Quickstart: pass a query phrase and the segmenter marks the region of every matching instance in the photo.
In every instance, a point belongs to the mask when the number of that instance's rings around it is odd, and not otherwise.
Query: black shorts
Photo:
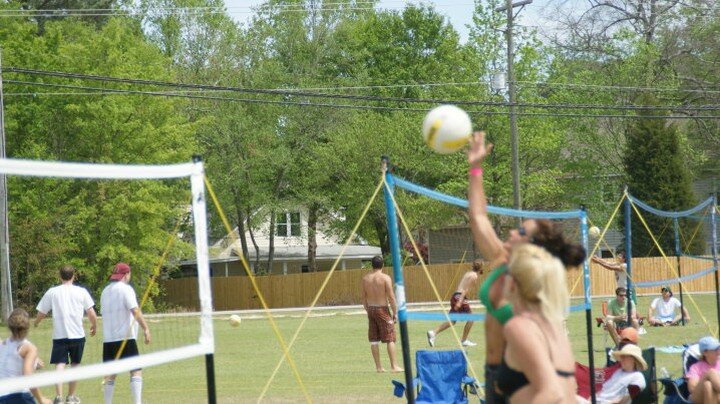
[[[21,393],[15,393],[7,395],[0,397],[0,404],[35,404],[35,400],[31,394],[27,392]]]
[[[69,339],[54,339],[51,354],[50,364],[80,364],[83,356],[85,342],[85,338],[73,339]]]
[[[103,362],[106,362],[115,360],[118,352],[123,344],[123,341],[115,341],[113,342],[107,342],[103,344]],[[137,344],[135,339],[129,339],[131,340],[126,340],[127,342],[124,347],[124,348],[119,357],[120,359],[137,356],[139,355]]]

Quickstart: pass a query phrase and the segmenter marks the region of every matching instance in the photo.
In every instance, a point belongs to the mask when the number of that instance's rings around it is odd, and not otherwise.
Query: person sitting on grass
[[[38,351],[36,346],[26,339],[29,331],[30,323],[29,314],[23,309],[18,308],[12,311],[7,321],[7,325],[11,333],[10,337],[0,343],[0,379],[31,375],[41,363],[38,359]],[[25,404],[37,402],[43,404],[51,404],[51,400],[44,397],[38,388],[30,389],[0,396],[0,404]]]
[[[662,296],[654,299],[650,306],[648,316],[650,325],[655,326],[665,326],[678,325],[684,317],[684,322],[687,323],[690,319],[689,314],[686,308],[682,307],[681,303],[678,299],[673,297],[673,294],[669,286],[663,286],[661,289]],[[675,309],[679,309],[676,315]],[[681,309],[683,315],[681,317]]]
[[[691,402],[696,403],[717,403],[720,398],[720,361],[718,361],[718,351],[720,348],[720,342],[715,338],[711,336],[700,338],[699,345],[699,350],[703,359],[692,365],[685,375],[687,379]]]
[[[604,382],[600,391],[596,397],[596,402],[599,404],[631,403],[631,397],[636,395],[646,388],[645,378],[641,372],[647,369],[647,364],[643,358],[641,349],[635,344],[630,343],[625,345],[622,349],[612,353],[614,359],[620,363],[620,369],[614,372],[610,378]]]

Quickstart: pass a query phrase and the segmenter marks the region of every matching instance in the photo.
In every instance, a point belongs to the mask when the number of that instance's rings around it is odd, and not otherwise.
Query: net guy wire
[[[383,181],[379,181],[377,186],[350,234],[347,238],[338,256],[334,261],[332,266],[315,296],[289,343],[288,349],[291,349],[299,334],[324,290],[328,284],[347,248],[354,238],[359,228],[382,187]],[[285,357],[281,357],[272,374],[265,385],[257,402],[263,399],[283,362]]]
[[[153,273],[146,287],[146,289],[139,304],[141,311],[144,306],[149,296],[152,287],[156,282],[156,280],[159,275],[161,267],[166,260],[169,252],[173,245],[180,226],[183,221],[183,216],[180,214],[172,231],[169,236],[162,254],[157,264],[153,270]],[[127,331],[126,337],[122,342],[115,356],[115,360],[118,360],[124,351],[132,330],[136,318],[133,315],[133,317]],[[187,202],[191,204],[191,195]]]
[[[279,342],[284,355],[287,357],[293,373],[308,403],[313,403],[301,378],[296,365],[290,354],[289,350],[283,338],[268,306],[262,294],[243,254],[239,252],[241,262],[263,307],[264,311]],[[226,216],[216,196],[207,176],[205,176],[204,181],[218,213],[234,245],[237,240]]]
[[[610,218],[604,227],[595,244],[590,254],[588,254],[588,258],[593,257],[600,245],[601,241],[604,241],[604,237],[618,212],[626,196],[627,195],[623,194],[615,208]],[[570,295],[572,295],[578,285],[580,280],[583,278],[584,274],[581,273],[577,278],[572,288],[571,287]]]
[[[449,323],[451,321],[448,313],[445,309],[442,298],[430,274],[426,264],[414,239],[402,212],[396,200],[393,192],[386,180],[386,176],[383,174],[383,183],[394,205],[403,227],[413,247],[415,254],[417,254],[419,258],[421,266],[427,278],[444,315]],[[477,375],[471,362],[467,356],[466,351],[462,348],[462,343],[458,334],[454,327],[449,327],[462,353],[465,358],[471,373],[475,380],[480,380]]]
[[[668,266],[672,270],[674,274],[678,279],[678,283],[683,284],[681,280],[678,272],[674,265],[671,264],[663,249],[662,248],[650,229],[644,218],[635,204],[630,198],[631,205],[635,211],[646,230],[653,241],[657,247]],[[694,298],[693,299],[692,294],[687,294],[690,300],[705,324],[708,328],[710,332],[713,337],[717,336],[716,332],[711,328],[707,320],[703,314]],[[627,198],[628,195],[626,189],[625,194]],[[628,275],[629,279],[631,277]]]

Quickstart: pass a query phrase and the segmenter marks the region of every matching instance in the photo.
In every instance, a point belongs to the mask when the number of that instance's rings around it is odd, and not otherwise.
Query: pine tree
[[[688,209],[697,203],[691,188],[691,175],[683,157],[679,132],[676,124],[664,118],[644,118],[635,120],[628,126],[624,162],[629,193],[644,202],[661,210],[676,211]],[[642,216],[666,255],[675,255],[675,238],[671,219],[662,218],[641,210]],[[660,254],[645,226],[633,208],[632,217],[632,256],[656,256]],[[635,103],[639,105],[657,105],[656,100],[650,95],[641,95]],[[637,112],[642,117],[663,115],[655,110]],[[695,242],[694,248],[682,245],[683,250],[696,252],[702,244]],[[682,227],[690,227],[694,224],[681,222],[681,230],[686,233],[691,231]],[[697,235],[694,240],[703,240],[703,235]]]

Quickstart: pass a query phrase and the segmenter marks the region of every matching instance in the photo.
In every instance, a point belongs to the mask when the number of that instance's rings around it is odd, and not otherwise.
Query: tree
[[[662,210],[675,211],[688,209],[696,204],[691,188],[691,176],[685,164],[685,159],[682,152],[680,138],[676,125],[662,118],[658,119],[638,119],[629,126],[624,161],[627,176],[629,193],[652,206]],[[633,255],[640,257],[653,249],[652,237],[646,232],[640,219],[633,212],[632,223],[633,230],[632,241]],[[643,217],[665,252],[670,253],[674,251],[674,236],[672,232],[658,233],[664,224],[663,219],[644,213]],[[644,105],[651,105],[655,103],[654,97],[647,95],[640,95],[637,103]],[[654,112],[638,112],[639,117],[658,113]]]

